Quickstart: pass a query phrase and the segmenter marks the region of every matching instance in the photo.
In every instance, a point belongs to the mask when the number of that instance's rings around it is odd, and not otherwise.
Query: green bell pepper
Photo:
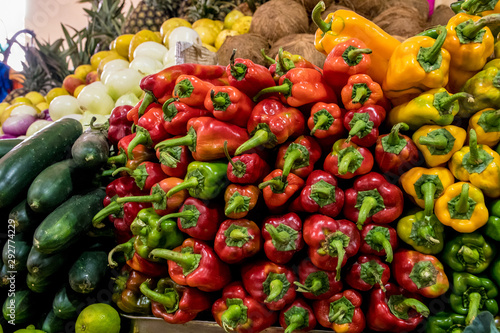
[[[488,108],[499,109],[500,107],[500,69],[495,66],[489,66],[486,64],[484,69],[476,74],[466,82],[462,90],[467,93],[471,94],[474,98],[473,100],[463,99],[459,101],[460,109],[457,116],[463,118],[468,118],[478,111]]]
[[[425,332],[428,333],[462,333],[466,326],[465,323],[465,316],[449,312],[440,312],[435,315],[428,318]]]
[[[469,325],[474,319],[480,311],[487,311],[495,315],[498,313],[498,305],[496,298],[498,295],[498,290],[494,283],[489,279],[476,276],[466,272],[453,272],[453,287],[452,294],[450,294],[450,301],[451,307],[457,314],[466,315],[465,324]]]
[[[496,241],[500,241],[500,200],[496,200],[491,203],[489,210],[489,217],[488,221],[485,226],[483,226],[481,230],[483,234],[487,236]],[[497,147],[497,151],[499,150]]]
[[[413,247],[415,250],[425,254],[436,254],[442,251],[444,244],[444,227],[434,214],[429,217],[431,218],[426,218],[424,211],[419,211],[414,214],[406,216],[399,220],[397,226],[397,234],[403,241]]]
[[[465,271],[474,274],[478,274],[486,270],[494,258],[496,253],[494,245],[487,242],[483,236],[478,232],[474,232],[469,234],[460,234],[453,239],[447,242],[444,250],[442,254],[442,261],[448,265],[453,271],[459,272],[463,272]]]
[[[491,274],[490,275],[493,280],[497,285],[498,286],[500,286],[500,257],[499,257],[492,263],[490,271]]]

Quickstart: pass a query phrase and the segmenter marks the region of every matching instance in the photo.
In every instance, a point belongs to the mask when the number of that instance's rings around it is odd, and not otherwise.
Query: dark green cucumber
[[[106,192],[102,189],[97,189],[82,195],[74,195],[58,207],[44,219],[34,232],[33,242],[33,246],[39,251],[47,254],[59,252],[64,250],[74,243],[88,231],[92,228],[92,217],[103,208],[103,200]]]
[[[40,311],[39,306],[39,299],[38,295],[27,289],[17,290],[14,292],[9,292],[8,296],[4,302],[2,308],[3,316],[9,323],[20,324],[24,324],[34,320],[37,315]]]
[[[17,145],[23,141],[22,139],[4,139],[0,140],[0,158],[4,156],[5,155]]]
[[[16,232],[33,232],[36,228],[41,222],[45,216],[45,214],[38,214],[32,211],[28,204],[26,199],[23,199],[20,203],[13,207],[8,216],[9,224],[13,224],[15,228]]]
[[[98,169],[106,164],[109,157],[109,152],[110,146],[107,139],[106,131],[90,128],[82,134],[73,144],[71,152],[77,166],[81,168],[92,169]]]
[[[54,311],[51,310],[46,316],[41,328],[44,332],[49,333],[58,333],[69,332],[69,330],[66,330],[65,327],[67,322],[63,319],[60,318],[55,315]]]
[[[4,156],[0,160],[0,209],[10,206],[18,201],[38,174],[48,166],[65,158],[72,145],[82,133],[82,126],[79,121],[69,118],[65,118],[59,120],[37,132],[16,146]]]
[[[72,289],[76,292],[86,294],[92,292],[103,280],[106,274],[108,266],[107,253],[103,251],[84,251],[69,270],[69,283]]]
[[[71,251],[65,251],[52,254],[46,254],[39,252],[33,245],[28,255],[26,264],[28,272],[32,275],[41,278],[46,278],[51,276],[59,272],[66,264],[71,257]]]
[[[34,180],[29,187],[27,195],[27,201],[30,207],[34,212],[41,213],[49,213],[69,198],[73,192],[74,188],[73,181],[75,175],[78,171],[76,164],[72,159],[68,159],[53,164],[44,169]]]
[[[9,270],[19,272],[25,271],[27,268],[26,264],[27,262],[28,255],[32,246],[31,245],[31,240],[23,233],[17,233],[12,239],[8,239],[3,248],[2,253],[2,261],[4,265],[6,265]]]
[[[28,273],[26,277],[26,284],[28,288],[32,291],[36,293],[55,293],[63,281],[63,276],[58,275],[54,275],[46,277],[42,277]]]
[[[72,319],[76,319],[78,315],[78,311],[81,307],[83,303],[82,295],[73,291],[70,287],[65,285],[55,294],[52,305],[52,309],[57,317],[67,320]]]

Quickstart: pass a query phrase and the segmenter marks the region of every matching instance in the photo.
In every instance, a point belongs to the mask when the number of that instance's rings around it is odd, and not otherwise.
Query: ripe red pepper
[[[187,238],[182,245],[172,250],[162,249],[155,249],[150,252],[152,257],[167,259],[168,271],[171,278],[178,284],[197,288],[203,291],[210,292],[220,290],[231,281],[231,273],[228,265],[221,261],[217,256],[211,247],[204,242],[193,238]]]
[[[366,148],[358,145],[345,139],[340,139],[335,142],[332,147],[331,152],[325,159],[323,166],[323,169],[340,178],[349,179],[359,175],[363,175],[369,173],[372,169],[374,162],[374,158],[370,151]]]
[[[145,161],[152,161],[155,157],[155,153],[153,149],[142,144],[137,145],[132,151],[132,158],[128,159],[127,155],[128,147],[130,143],[135,137],[137,133],[133,133],[122,138],[118,143],[118,149],[119,153],[116,155],[108,158],[108,164],[114,164],[123,165],[131,169],[135,169],[139,164]]]
[[[149,276],[140,272],[133,270],[126,264],[121,267],[120,273],[114,280],[112,300],[117,306],[122,311],[129,314],[145,315],[146,316],[151,315],[151,302],[146,296],[141,293],[140,286],[145,281],[149,280],[149,286],[153,287],[157,282]]]
[[[342,88],[341,95],[343,104],[346,110],[356,110],[364,106],[370,106],[377,105],[386,106],[388,102],[384,96],[381,86],[376,82],[371,79],[371,77],[365,74],[356,74],[349,77],[347,84]]]
[[[345,332],[354,333],[362,333],[366,325],[365,317],[360,307],[362,302],[362,297],[360,293],[354,290],[350,289],[334,295],[328,299],[313,301],[313,307],[314,313],[320,325],[327,328],[331,328],[334,332],[341,333]]]
[[[131,259],[127,260],[126,264],[130,266],[132,269],[153,277],[157,277],[166,276],[168,273],[167,267],[162,263],[153,262],[147,259],[143,258],[139,255],[137,253],[133,253]],[[133,249],[133,244],[132,247]]]
[[[184,178],[187,172],[187,168],[189,164],[193,161],[192,155],[187,146],[175,146],[177,147],[160,148],[156,149],[156,156],[160,163],[162,171],[168,176],[171,177]]]
[[[429,254],[424,254],[417,251],[401,249],[394,254],[394,260],[392,264],[393,274],[398,284],[409,292],[416,293],[428,298],[436,298],[444,294],[449,288],[449,282],[444,270],[443,264],[434,256]]]
[[[268,259],[277,264],[285,264],[290,261],[295,254],[303,248],[304,244],[302,233],[302,222],[299,216],[294,213],[288,213],[288,214],[277,216],[269,216],[263,221],[262,234],[265,242],[264,245],[264,251]]]
[[[396,230],[387,224],[383,225],[374,223],[370,224],[364,225],[361,231],[361,242],[360,253],[365,254],[370,254],[378,256],[386,256],[386,262],[391,263],[393,259],[393,252],[398,246],[398,238]]]
[[[412,139],[405,135],[399,134],[399,130],[409,130],[408,124],[400,123],[392,127],[390,134],[380,135],[377,140],[375,150],[375,160],[379,168],[382,173],[390,173],[399,176],[413,167],[416,166],[419,159],[419,151]]]
[[[365,44],[362,40],[356,38],[352,38],[344,42],[337,44],[328,54],[323,66],[323,74],[325,80],[338,94],[347,83],[350,76],[357,74],[366,74],[371,64],[371,56],[372,50],[367,48]]]
[[[350,257],[354,256],[358,252],[360,244],[360,234],[353,222],[346,220],[335,220],[327,216],[318,214],[314,214],[305,219],[303,230],[303,235],[305,243],[309,245],[308,254],[313,264],[323,270],[332,271],[336,271],[336,276],[337,282],[340,278],[340,271]]]
[[[370,301],[366,318],[370,329],[383,332],[409,332],[415,330],[418,325],[423,321],[424,317],[428,316],[430,311],[415,295],[392,283],[385,284],[386,291],[379,288],[373,289],[370,296]]]
[[[233,220],[229,219],[222,222],[215,237],[214,244],[214,250],[221,260],[229,264],[233,264],[242,262],[245,259],[253,256],[260,251],[262,242],[260,229],[255,222],[247,219],[243,219]]]
[[[117,147],[118,142],[125,136],[131,134],[131,127],[134,122],[127,120],[127,114],[133,106],[125,105],[114,107],[111,113],[109,119],[109,127],[107,132],[107,136],[109,141],[113,146]]]
[[[293,302],[296,296],[295,289],[292,284],[297,280],[293,270],[283,265],[279,265],[269,261],[259,261],[254,263],[248,263],[243,267],[241,272],[243,285],[251,296],[258,301],[264,303],[267,308],[271,310],[278,311],[282,309],[287,305]]]
[[[173,98],[171,98],[164,103],[162,107],[163,113],[163,126],[166,132],[174,136],[177,135],[181,135],[183,136],[187,134],[187,124],[190,119],[200,117],[208,117],[212,116],[211,112],[204,109],[191,107],[184,103],[178,101]]]
[[[155,146],[156,149],[186,145],[192,153],[194,160],[199,161],[210,161],[226,157],[224,149],[224,142],[228,141],[228,152],[233,155],[237,148],[249,138],[246,130],[238,126],[231,124],[209,117],[199,117],[190,119],[187,124],[188,131],[186,136],[178,138],[165,140]]]
[[[141,117],[152,108],[155,107],[161,106],[162,105],[155,100],[156,99],[147,100],[148,97],[146,93],[145,99],[140,100],[136,105],[132,107],[127,114],[127,120],[132,122],[137,125],[139,118]]]
[[[334,218],[341,212],[344,202],[344,192],[338,185],[337,179],[328,172],[321,170],[314,170],[308,177],[299,197],[298,196],[290,206],[292,210],[297,211],[311,213],[319,213]]]
[[[212,314],[216,322],[226,331],[233,331],[239,333],[257,333],[262,331],[269,327],[276,322],[277,317],[277,313],[270,310],[261,303],[248,294],[240,281],[236,281],[224,287],[221,298],[215,301],[212,307]]]
[[[299,264],[298,268],[299,282],[293,282],[298,287],[296,291],[301,292],[304,297],[308,299],[314,300],[327,299],[342,290],[343,284],[341,280],[336,281],[336,272],[324,271],[314,265],[309,258],[304,258]]]
[[[322,72],[322,69],[316,66],[303,57],[299,55],[294,55],[287,51],[283,51],[280,47],[275,59],[273,59],[265,54],[265,50],[262,48],[261,52],[264,57],[271,65],[269,68],[269,71],[272,75],[275,81],[279,83],[279,79],[291,69],[296,68],[308,68],[315,69]]]
[[[344,126],[349,132],[348,140],[349,140],[363,147],[369,147],[376,143],[379,133],[379,127],[386,117],[386,112],[383,107],[376,105],[364,106],[358,109],[349,111],[345,114],[344,121]]]
[[[299,192],[304,185],[304,181],[298,176],[292,173],[290,173],[284,180],[282,176],[282,170],[278,169],[275,169],[262,180],[264,181],[257,186],[263,191],[263,197],[266,205],[272,213],[277,213],[285,211],[294,194]]]
[[[192,75],[180,75],[177,79],[172,95],[172,97],[183,103],[187,104],[188,106],[200,108],[204,107],[205,98],[210,91],[214,86],[213,84],[197,77]]]
[[[322,151],[320,146],[314,138],[310,136],[302,135],[292,142],[285,143],[281,145],[278,151],[275,166],[275,168],[283,170],[283,177],[287,177],[290,172],[292,172],[302,178],[306,178],[313,170],[315,164],[321,156]]]
[[[161,164],[153,162],[145,161],[140,164],[137,168],[133,170],[129,168],[125,167],[121,167],[113,171],[113,176],[120,172],[126,173],[134,179],[137,185],[141,190],[145,191],[149,191],[152,187],[154,185],[162,180],[168,176],[162,170]]]
[[[283,329],[285,329],[284,333],[291,333],[295,331],[299,331],[306,332],[312,330],[316,325],[316,319],[313,312],[312,308],[307,304],[305,300],[301,298],[297,298],[294,302],[282,309],[279,316],[279,322]]]
[[[271,171],[269,164],[256,153],[247,154],[231,157],[227,149],[227,145],[225,142],[225,150],[226,156],[229,162],[227,172],[227,178],[231,183],[242,184],[252,184],[261,182],[266,175]]]
[[[345,131],[343,124],[344,110],[334,103],[328,103],[318,102],[311,107],[310,116],[308,119],[307,124],[310,131],[310,135],[315,137],[318,139],[332,142],[338,139],[344,135]]]
[[[239,219],[243,218],[254,208],[258,201],[261,192],[257,186],[253,185],[246,185],[230,184],[226,189],[224,195],[225,206],[224,209],[225,214],[228,218],[235,219]]]
[[[372,172],[358,178],[354,182],[353,187],[345,191],[344,216],[350,220],[357,221],[357,227],[361,230],[364,224],[372,222],[386,224],[394,221],[400,216],[403,210],[404,199],[403,194],[399,187],[388,182],[382,174]]]
[[[258,103],[253,109],[247,124],[247,131],[252,136],[248,141],[243,144],[236,150],[235,155],[239,155],[248,150],[262,145],[266,148],[271,148],[283,143],[290,138],[295,138],[303,134],[305,126],[305,119],[303,114],[296,108],[286,106],[275,98],[267,98]]]
[[[233,86],[225,86],[221,87],[213,87],[207,95],[206,94],[204,105],[205,109],[212,113],[216,119],[223,121],[245,128],[247,127],[247,123],[251,113],[255,105],[249,97]]]
[[[371,255],[361,255],[348,271],[346,277],[346,282],[353,288],[362,291],[368,291],[375,287],[385,290],[384,286],[388,281],[390,277],[390,270],[389,266],[380,260],[379,257]]]

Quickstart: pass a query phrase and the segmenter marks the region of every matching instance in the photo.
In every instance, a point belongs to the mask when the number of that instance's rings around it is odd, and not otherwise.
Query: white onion
[[[26,136],[28,136],[28,137],[32,135],[41,129],[53,123],[52,121],[41,119],[39,119],[32,123],[28,128],[26,132]]]

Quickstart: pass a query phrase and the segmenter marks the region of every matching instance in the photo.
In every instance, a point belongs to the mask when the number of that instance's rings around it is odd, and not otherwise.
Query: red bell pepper
[[[328,103],[318,102],[311,107],[310,116],[308,119],[307,124],[310,131],[310,135],[322,140],[327,140],[332,142],[338,139],[344,135],[345,131],[343,124],[344,110],[334,103]]]
[[[285,329],[284,333],[291,333],[297,331],[306,332],[312,330],[316,325],[316,319],[313,311],[311,307],[307,304],[305,300],[301,298],[297,298],[294,302],[282,309],[279,316],[279,322],[283,329]]]
[[[313,170],[315,164],[321,156],[321,147],[313,137],[303,135],[291,142],[285,143],[281,145],[278,151],[275,166],[275,168],[283,170],[283,177],[287,177],[290,172],[292,172],[302,178],[306,178]]]
[[[345,114],[344,121],[344,127],[349,131],[348,141],[351,141],[363,147],[369,147],[376,143],[379,133],[379,127],[385,119],[386,115],[386,111],[383,107],[376,105],[364,106],[358,109],[349,111]]]
[[[353,288],[362,291],[368,291],[375,287],[385,290],[384,286],[388,281],[390,277],[390,270],[389,266],[381,261],[378,256],[368,255],[361,255],[348,271],[346,277],[346,282]]]
[[[154,185],[162,180],[168,176],[163,172],[161,165],[158,163],[146,161],[140,164],[137,168],[133,170],[125,167],[121,167],[113,171],[113,176],[120,172],[126,173],[134,179],[137,185],[141,190],[145,191],[149,191],[152,187]]]
[[[163,278],[158,281],[154,290],[148,286],[148,281],[143,282],[140,286],[140,291],[151,300],[151,307],[153,315],[158,318],[162,318],[166,322],[170,324],[183,324],[195,319],[198,313],[205,310],[210,309],[212,303],[209,295],[195,288],[179,285],[169,278]]]
[[[430,311],[415,295],[392,283],[385,284],[386,291],[379,288],[373,289],[370,296],[370,301],[366,318],[370,329],[383,332],[409,332],[415,330],[419,324],[423,321],[424,317],[428,316]]]
[[[116,148],[118,143],[124,136],[131,134],[131,127],[134,122],[127,120],[127,114],[133,106],[127,105],[114,107],[111,113],[109,119],[109,127],[107,132],[107,136],[110,143]]]
[[[257,333],[262,331],[269,327],[277,321],[277,313],[270,310],[247,293],[240,281],[235,281],[225,287],[222,292],[222,297],[214,302],[212,309],[212,314],[216,322],[226,331],[233,331],[239,333]]]
[[[335,142],[332,147],[331,152],[325,159],[323,166],[323,169],[340,178],[349,179],[359,175],[363,175],[369,173],[372,169],[374,162],[373,156],[367,148],[359,146],[354,143],[350,142],[345,139],[340,139]]]
[[[136,126],[138,123],[139,118],[141,117],[152,108],[160,106],[161,108],[161,103],[157,103],[156,99],[154,99],[148,100],[148,97],[146,93],[145,99],[140,100],[136,105],[132,107],[127,114],[127,119],[128,121],[132,121]]]
[[[264,239],[264,251],[268,259],[278,264],[285,264],[291,260],[295,253],[296,253],[302,249],[304,245],[302,234],[302,222],[299,216],[294,213],[289,213],[284,215],[267,217],[263,222],[262,235]]]
[[[122,138],[118,143],[118,154],[114,156],[108,157],[108,164],[114,164],[123,165],[131,169],[135,169],[139,164],[145,161],[152,161],[155,157],[155,153],[153,149],[142,144],[137,145],[132,151],[132,158],[128,159],[127,153],[129,144],[135,137],[137,133],[133,133]]]
[[[221,87],[213,87],[207,95],[206,94],[204,105],[205,109],[212,113],[215,118],[238,126],[246,128],[249,117],[255,105],[249,97],[233,86],[225,86]]]
[[[372,222],[386,224],[394,221],[400,216],[403,210],[404,199],[403,194],[399,187],[388,182],[382,174],[372,172],[358,178],[354,182],[353,187],[345,191],[344,216],[350,220],[357,221],[358,228],[361,230],[364,224]]]
[[[298,176],[292,173],[290,173],[284,180],[282,176],[282,170],[276,169],[269,174],[264,178],[262,183],[260,183],[258,187],[263,191],[263,197],[266,205],[271,212],[272,213],[277,213],[285,211],[294,194],[299,193],[304,185],[304,181]]]
[[[153,262],[144,258],[143,258],[136,253],[133,253],[131,259],[127,260],[126,264],[130,266],[132,269],[153,277],[157,277],[166,276],[168,273],[167,267],[162,263]]]
[[[299,281],[293,283],[298,287],[296,291],[301,293],[305,298],[313,300],[327,299],[335,294],[340,292],[343,287],[342,281],[336,279],[336,272],[324,271],[314,265],[309,258],[305,258],[299,263],[298,270]]]
[[[287,305],[293,302],[296,296],[295,289],[292,284],[297,280],[293,270],[283,265],[279,265],[269,261],[259,261],[252,263],[248,263],[243,267],[241,272],[243,285],[249,294],[258,301],[264,303],[267,308],[271,310],[278,311],[282,309]]]
[[[193,161],[192,155],[187,146],[174,146],[176,147],[160,148],[156,149],[156,156],[161,164],[161,169],[167,176],[171,177],[184,178],[187,172],[187,168],[189,164]]]
[[[227,143],[224,143],[226,156],[229,162],[227,172],[227,178],[231,183],[242,184],[252,184],[261,182],[266,175],[271,171],[269,164],[256,153],[247,154],[231,157],[227,149]]]
[[[112,300],[117,306],[122,311],[129,314],[144,315],[146,316],[151,315],[151,301],[144,295],[140,292],[140,286],[143,282],[148,281],[151,288],[156,284],[156,281],[149,276],[140,272],[133,270],[126,264],[122,266],[119,275],[114,278],[114,282]]]
[[[199,117],[190,119],[187,124],[188,130],[186,136],[178,138],[165,140],[156,145],[154,149],[173,147],[186,145],[192,153],[194,160],[199,161],[211,161],[225,157],[224,142],[228,141],[228,150],[230,154],[233,154],[239,146],[248,140],[248,134],[244,128],[209,117]]]
[[[297,107],[312,103],[322,102],[329,103],[337,103],[337,98],[332,88],[323,80],[322,73],[315,69],[305,68],[292,68],[287,73],[280,77],[278,86],[266,88],[262,89],[258,94],[254,96],[253,100],[257,102],[262,95],[272,93],[279,93],[281,101],[293,107]]]
[[[386,262],[391,263],[393,259],[393,252],[398,246],[398,238],[396,230],[387,224],[384,225],[371,223],[373,224],[364,225],[361,231],[361,242],[360,253],[367,254],[372,254],[378,256],[386,256]]]
[[[276,55],[275,60],[265,54],[265,49],[260,50],[263,56],[271,65],[269,68],[269,71],[272,75],[275,81],[279,83],[279,79],[291,69],[296,68],[308,68],[315,69],[322,72],[322,69],[316,66],[302,56],[293,54],[287,51],[283,51],[280,47]]]
[[[387,100],[384,96],[381,86],[376,82],[371,79],[371,77],[365,74],[356,74],[349,77],[347,84],[342,88],[341,95],[343,104],[346,110],[356,110],[364,106],[369,106],[378,105],[385,106],[388,104]]]
[[[210,91],[214,86],[213,84],[197,77],[192,75],[180,75],[177,79],[172,95],[173,98],[175,98],[181,102],[187,104],[188,106],[200,108],[204,107],[205,98]]]
[[[371,64],[371,56],[372,50],[367,48],[365,44],[362,40],[356,38],[352,38],[344,42],[337,44],[328,54],[323,66],[323,73],[325,81],[334,88],[335,92],[340,93],[342,89],[347,83],[350,76],[357,74],[366,74]]]
[[[247,219],[242,219],[234,220],[228,219],[221,224],[214,240],[214,250],[221,260],[229,264],[241,263],[244,259],[254,256],[260,251],[262,242],[260,229],[255,222]]]
[[[166,132],[174,136],[179,135],[183,136],[187,134],[187,124],[190,119],[200,117],[208,117],[212,116],[211,112],[204,109],[191,107],[184,103],[178,101],[173,98],[171,98],[164,103],[162,107],[163,113],[163,126]]]
[[[338,185],[337,179],[328,172],[321,170],[314,170],[307,178],[305,185],[300,194],[291,205],[290,208],[295,211],[311,213],[319,213],[334,218],[341,212],[344,202],[344,192]]]
[[[283,143],[290,138],[295,138],[303,134],[305,126],[305,119],[303,114],[296,108],[286,106],[275,98],[269,98],[263,100],[256,105],[253,109],[247,124],[247,131],[252,136],[248,141],[243,144],[236,150],[235,155],[239,155],[251,149],[262,145],[266,148],[271,148]]]
[[[303,229],[303,235],[305,243],[309,245],[308,254],[313,264],[323,270],[332,271],[336,271],[336,276],[337,282],[340,278],[340,271],[350,257],[354,256],[358,252],[360,244],[360,234],[353,222],[346,220],[335,220],[327,216],[318,214],[313,214],[306,218]]]
[[[409,130],[408,124],[400,123],[392,127],[390,134],[380,135],[377,140],[375,150],[375,160],[379,168],[382,173],[390,173],[399,176],[414,166],[416,166],[419,161],[419,151],[412,139],[405,135],[399,134],[399,130]]]
[[[327,328],[331,328],[334,332],[341,333],[345,332],[354,333],[362,333],[366,325],[365,317],[360,307],[362,302],[362,297],[360,293],[354,290],[350,289],[334,295],[328,299],[313,301],[313,307],[314,313],[320,325]]]
[[[225,206],[224,209],[225,215],[229,218],[234,219],[238,219],[243,218],[254,208],[258,201],[260,195],[260,191],[258,187],[253,185],[248,185],[230,184],[226,189],[224,195]]]
[[[394,254],[394,260],[392,264],[393,274],[398,284],[409,292],[416,293],[428,298],[436,298],[446,293],[449,288],[449,282],[444,270],[443,264],[434,256],[429,254],[424,254],[417,251],[401,249]]]
[[[221,261],[217,256],[211,247],[202,241],[191,238],[187,238],[182,245],[172,250],[162,249],[155,249],[150,252],[152,257],[167,259],[169,276],[178,284],[197,288],[203,291],[210,292],[220,290],[231,281],[231,273],[228,265]]]

